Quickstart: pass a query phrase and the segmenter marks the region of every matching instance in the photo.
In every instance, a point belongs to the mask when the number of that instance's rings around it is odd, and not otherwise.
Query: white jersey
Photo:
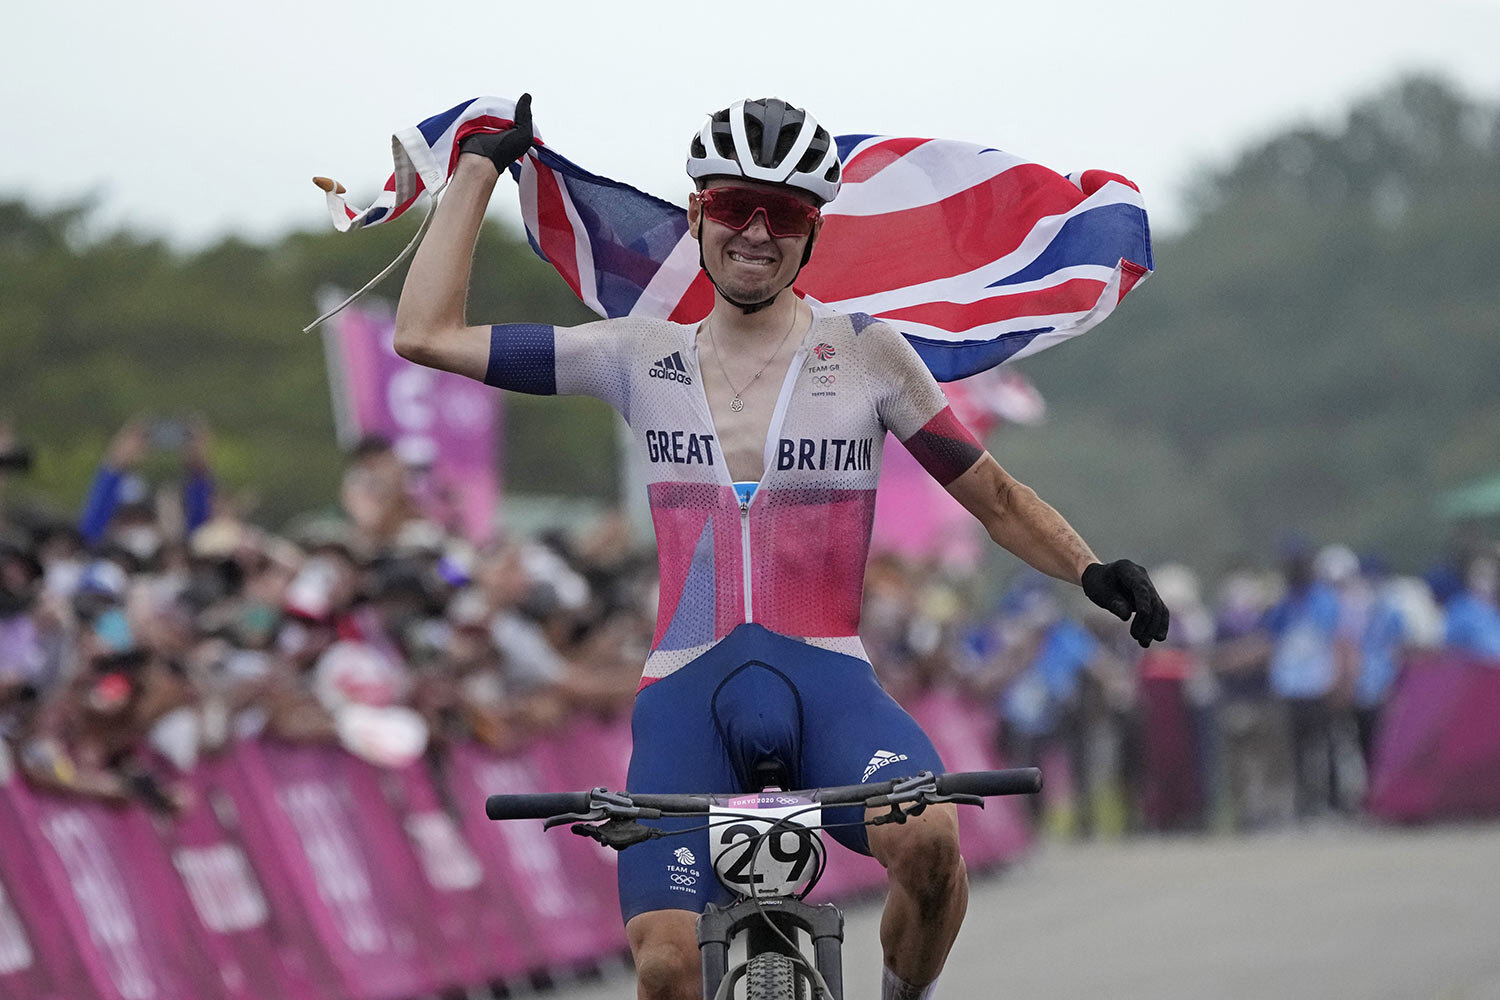
[[[777,400],[764,446],[765,472],[758,484],[735,484],[724,461],[702,380],[694,327],[642,317],[607,320],[572,328],[508,325],[494,327],[487,384],[526,392],[591,395],[604,400],[624,416],[648,464],[647,491],[658,543],[660,594],[658,619],[642,683],[647,684],[694,660],[742,623],[754,622],[780,634],[864,658],[857,629],[884,435],[891,430],[944,486],[970,467],[983,451],[950,410],[942,391],[911,345],[894,329],[865,315],[818,311],[791,362]]]

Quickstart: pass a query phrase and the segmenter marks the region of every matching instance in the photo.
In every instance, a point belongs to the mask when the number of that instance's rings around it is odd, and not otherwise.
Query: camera
[[[174,451],[184,446],[190,437],[190,430],[186,421],[172,418],[159,418],[152,421],[148,429],[148,439],[151,447],[160,451]]]
[[[14,472],[19,473],[28,473],[32,465],[32,451],[28,446],[16,444],[0,451],[0,473]]]

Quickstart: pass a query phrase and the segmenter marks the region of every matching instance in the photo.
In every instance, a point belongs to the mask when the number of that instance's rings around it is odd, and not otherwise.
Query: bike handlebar
[[[532,794],[490,795],[486,801],[486,815],[492,820],[531,819],[546,819],[553,816],[574,813],[587,813],[590,809],[591,792],[567,792],[563,793],[536,793]]]
[[[486,801],[486,814],[491,820],[546,819],[566,814],[586,814],[592,807],[592,792],[568,792],[564,793],[539,793],[489,796]],[[958,794],[981,796],[1031,794],[1041,791],[1042,773],[1034,767],[1002,770],[949,773],[936,777],[936,793],[942,795]],[[625,793],[631,803],[645,814],[704,814],[713,803],[745,794],[701,795],[638,793]],[[891,794],[903,778],[881,782],[806,790],[789,793],[828,805],[856,805]]]
[[[958,772],[937,776],[937,786],[939,794],[969,794],[983,797],[1006,795],[1040,793],[1042,786],[1042,772],[1036,768],[1018,768],[1005,770],[966,772]]]

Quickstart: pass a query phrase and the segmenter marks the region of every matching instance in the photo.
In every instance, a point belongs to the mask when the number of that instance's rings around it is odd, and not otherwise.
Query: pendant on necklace
[[[733,412],[741,412],[744,408],[744,403],[739,395],[735,395],[731,402],[730,407]]]

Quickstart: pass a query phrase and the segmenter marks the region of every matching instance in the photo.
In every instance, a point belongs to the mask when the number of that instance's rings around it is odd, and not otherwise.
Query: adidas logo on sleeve
[[[861,779],[862,783],[869,782],[872,776],[880,769],[889,764],[909,760],[908,755],[895,753],[887,750],[877,750],[868,763]]]
[[[693,384],[691,377],[686,374],[687,370],[682,359],[680,352],[675,352],[654,363],[649,370],[648,375],[653,378],[675,381],[685,385]]]

